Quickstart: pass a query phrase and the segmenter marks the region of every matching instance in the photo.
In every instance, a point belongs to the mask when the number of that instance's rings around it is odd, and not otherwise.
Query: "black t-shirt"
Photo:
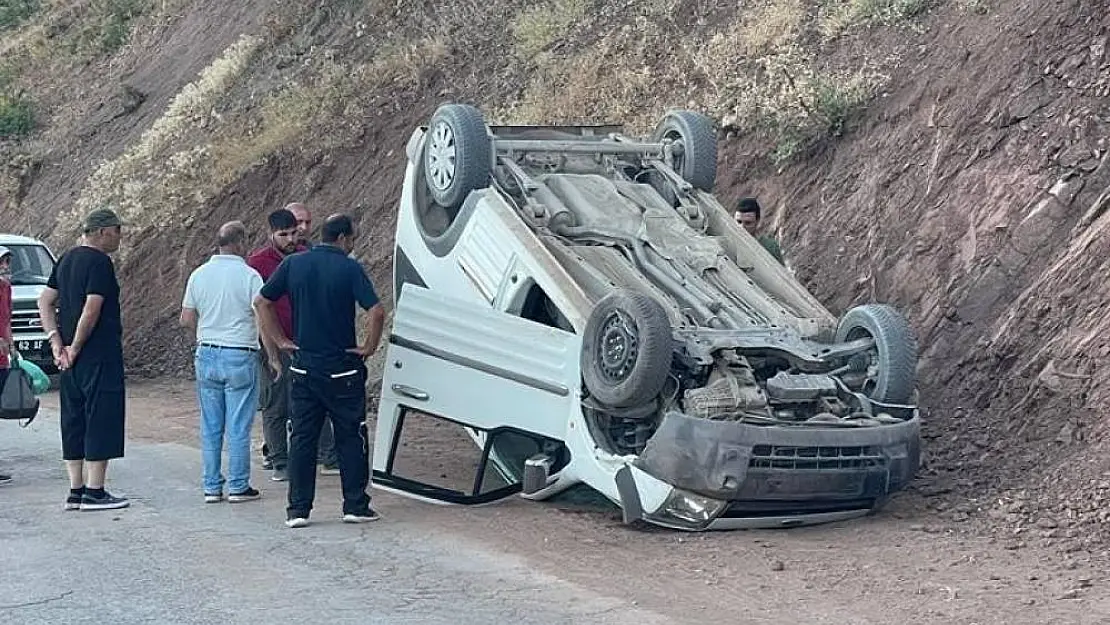
[[[372,308],[379,300],[372,284],[361,265],[336,246],[323,244],[304,252],[287,256],[261,290],[261,296],[273,301],[288,293],[292,304],[293,322],[298,350],[293,357],[300,366],[323,373],[339,372],[362,363],[358,356],[346,353],[346,349],[357,347],[355,324],[356,305],[366,309]]]
[[[119,296],[120,290],[111,258],[102,251],[86,246],[80,246],[64,253],[53,270],[47,285],[58,291],[59,321],[59,331],[65,345],[71,345],[88,295],[101,295],[104,299],[99,318],[78,358],[83,361],[108,362],[122,360],[122,327]]]

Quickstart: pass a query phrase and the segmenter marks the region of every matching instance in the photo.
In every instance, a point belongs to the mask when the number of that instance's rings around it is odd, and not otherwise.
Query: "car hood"
[[[12,286],[12,294],[13,300],[20,300],[37,299],[38,297],[46,287],[46,285],[25,285],[17,284]]]

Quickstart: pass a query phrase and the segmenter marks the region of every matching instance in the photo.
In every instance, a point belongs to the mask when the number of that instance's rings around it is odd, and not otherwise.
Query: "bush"
[[[4,0],[0,2],[0,31],[2,31],[14,28],[34,14],[39,8],[39,0]]]
[[[9,96],[0,94],[0,138],[6,138],[28,134],[33,130],[35,125],[33,104],[25,98]]]

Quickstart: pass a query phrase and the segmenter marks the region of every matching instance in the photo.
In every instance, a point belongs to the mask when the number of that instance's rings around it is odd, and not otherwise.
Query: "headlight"
[[[676,525],[680,527],[691,529],[701,529],[705,527],[723,511],[728,502],[707,497],[679,489],[674,489],[657,511],[647,515],[657,522]]]

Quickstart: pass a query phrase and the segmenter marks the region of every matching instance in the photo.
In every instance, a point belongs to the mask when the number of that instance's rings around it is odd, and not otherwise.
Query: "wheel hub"
[[[444,191],[453,183],[456,171],[456,143],[453,131],[445,121],[439,121],[431,132],[426,164],[433,184],[437,190]]]
[[[618,313],[614,312],[607,317],[600,333],[600,364],[601,372],[606,379],[612,382],[620,382],[629,376],[636,362],[638,355],[638,337],[635,327]]]

